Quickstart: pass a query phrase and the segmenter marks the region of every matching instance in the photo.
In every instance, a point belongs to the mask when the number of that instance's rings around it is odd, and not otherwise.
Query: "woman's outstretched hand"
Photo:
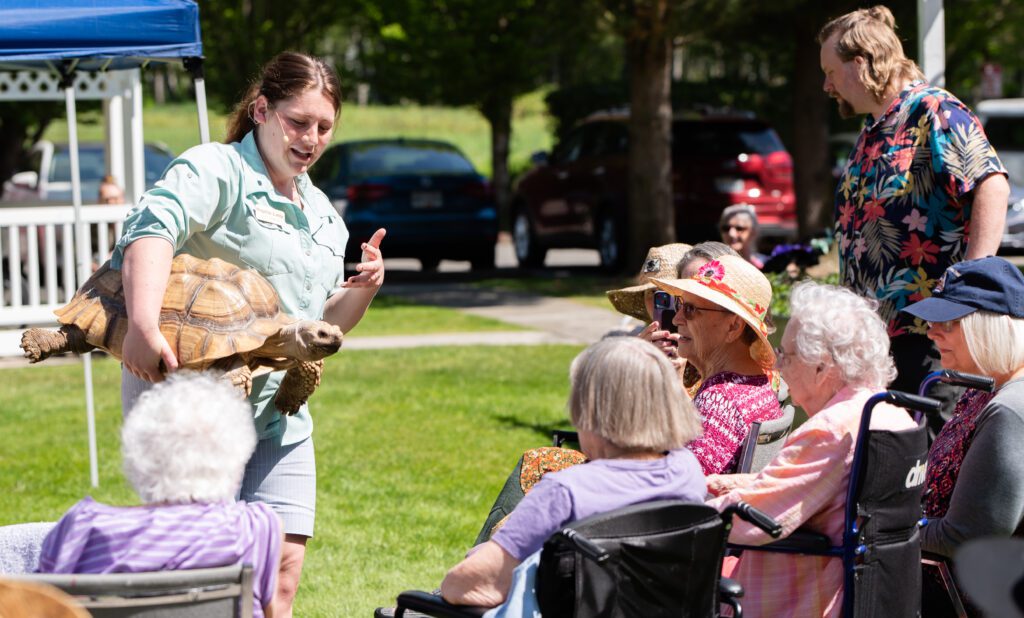
[[[379,246],[386,234],[386,230],[382,228],[377,230],[367,242],[362,244],[362,260],[356,267],[357,274],[350,277],[342,284],[342,288],[378,288],[383,284],[385,272],[384,260]]]

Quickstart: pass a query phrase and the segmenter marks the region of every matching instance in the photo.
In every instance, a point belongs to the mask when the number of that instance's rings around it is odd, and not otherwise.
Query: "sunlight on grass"
[[[511,331],[527,330],[519,326],[496,320],[463,313],[453,309],[417,304],[401,298],[382,294],[375,298],[371,308],[357,326],[351,333],[351,337],[361,337],[466,332]]]
[[[370,616],[375,606],[391,604],[396,593],[407,588],[434,588],[475,538],[487,510],[521,451],[550,441],[550,429],[567,426],[565,400],[568,389],[568,365],[580,348],[572,346],[472,347],[343,352],[327,361],[323,383],[311,400],[318,471],[317,535],[310,543],[296,610],[296,616]],[[121,478],[119,449],[119,365],[104,357],[94,363],[101,487],[89,488],[82,369],[79,363],[0,370],[6,406],[0,422],[6,445],[0,453],[0,495],[0,524],[56,519],[79,498],[90,494],[102,501],[131,505],[135,498]]]
[[[492,288],[510,291],[563,298],[598,308],[614,310],[607,298],[605,291],[635,285],[635,277],[582,275],[574,274],[566,277],[498,278],[485,279],[471,284],[477,287],[488,289]]]
[[[350,103],[345,103],[333,141],[344,141],[377,137],[433,138],[452,142],[464,152],[481,174],[491,177],[491,142],[489,125],[481,114],[472,108],[429,107],[413,105],[360,107]],[[509,162],[512,169],[525,168],[532,153],[539,150],[550,150],[552,143],[551,121],[543,101],[544,90],[521,96],[515,104]],[[146,105],[143,112],[144,135],[146,141],[163,143],[177,154],[199,143],[195,103],[175,103],[161,106]],[[91,111],[79,113],[79,139],[83,141],[103,141],[102,115]],[[222,141],[226,133],[226,116],[211,108],[209,120],[211,140]],[[67,122],[62,117],[51,124],[45,133],[45,139],[63,142],[67,140]]]

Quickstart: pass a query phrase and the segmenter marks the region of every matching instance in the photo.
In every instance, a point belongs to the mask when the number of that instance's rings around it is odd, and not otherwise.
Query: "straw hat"
[[[610,302],[618,312],[628,315],[644,322],[649,322],[652,318],[648,315],[644,300],[644,292],[656,288],[650,281],[654,278],[673,278],[677,276],[677,264],[686,252],[692,248],[689,244],[676,243],[650,248],[638,276],[639,285],[608,291],[606,293]]]
[[[759,338],[751,347],[750,356],[767,370],[774,364],[775,356],[768,339],[769,330],[766,320],[772,297],[772,289],[769,280],[754,266],[741,257],[726,255],[703,265],[691,279],[651,279],[658,288],[677,296],[685,293],[700,297],[734,313],[750,325]]]

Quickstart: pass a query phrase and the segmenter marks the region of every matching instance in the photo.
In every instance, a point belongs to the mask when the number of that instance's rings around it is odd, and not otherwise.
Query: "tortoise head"
[[[313,361],[322,359],[337,352],[341,347],[343,340],[343,333],[340,328],[324,321],[309,321],[303,323],[296,331],[297,347],[304,350],[306,354],[300,354],[303,360]]]

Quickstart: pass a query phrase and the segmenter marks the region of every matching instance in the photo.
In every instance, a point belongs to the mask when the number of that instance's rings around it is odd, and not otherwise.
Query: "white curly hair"
[[[896,369],[890,353],[890,342],[885,324],[877,313],[878,302],[858,296],[848,289],[807,281],[794,287],[790,296],[791,316],[788,328],[796,328],[795,353],[807,364],[823,363],[836,367],[844,385],[874,388],[886,387],[896,376]]]
[[[257,441],[251,407],[236,388],[208,373],[182,371],[173,374],[141,395],[127,416],[121,432],[123,469],[127,479],[144,503],[151,504],[165,503],[216,502],[234,499],[240,487],[246,464],[255,448]]]

